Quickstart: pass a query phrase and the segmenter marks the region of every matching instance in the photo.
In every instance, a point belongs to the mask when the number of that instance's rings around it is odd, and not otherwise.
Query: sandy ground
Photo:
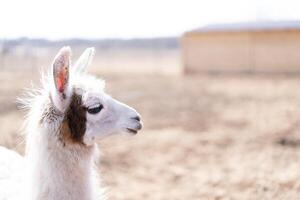
[[[107,194],[111,200],[134,200],[147,199],[151,200],[222,199],[250,200],[259,199],[300,199],[300,94],[299,89],[300,81],[299,77],[229,75],[173,76],[157,75],[114,75],[105,73],[101,76],[107,80],[107,92],[116,98],[136,108],[142,115],[145,127],[139,134],[133,137],[114,137],[104,140],[99,144],[102,152],[100,169],[103,179],[103,183],[108,189]],[[22,120],[22,114],[13,103],[15,96],[20,94],[20,89],[29,84],[30,77],[21,73],[8,74],[2,73],[0,77],[0,114],[0,144],[23,153],[22,137],[18,136]]]

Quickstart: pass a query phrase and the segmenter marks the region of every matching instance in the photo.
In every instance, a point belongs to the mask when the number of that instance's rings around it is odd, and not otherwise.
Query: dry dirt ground
[[[101,74],[107,81],[107,92],[137,109],[142,115],[145,127],[139,134],[133,137],[112,137],[99,143],[102,153],[100,169],[103,177],[103,184],[108,187],[107,194],[110,200],[169,200],[234,199],[238,200],[271,199],[300,199],[300,94],[299,90],[300,82],[300,77],[237,75],[166,76],[160,75],[123,75]],[[29,84],[30,76],[23,73],[1,73],[0,80],[0,132],[0,144],[17,150],[22,153],[24,144],[18,134],[22,119],[22,114],[13,103],[15,96],[20,94],[20,89]]]

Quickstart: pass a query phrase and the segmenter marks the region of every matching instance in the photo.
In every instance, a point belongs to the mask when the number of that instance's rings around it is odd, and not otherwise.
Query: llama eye
[[[92,114],[96,114],[100,112],[103,108],[103,105],[99,104],[101,105],[96,106],[98,107],[89,108],[87,109],[88,113]]]

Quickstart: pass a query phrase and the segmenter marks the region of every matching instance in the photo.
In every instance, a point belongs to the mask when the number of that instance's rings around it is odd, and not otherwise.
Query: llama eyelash
[[[103,104],[100,103],[96,103],[98,104],[95,104],[91,106],[87,106],[88,109],[92,109],[100,106],[101,105]]]

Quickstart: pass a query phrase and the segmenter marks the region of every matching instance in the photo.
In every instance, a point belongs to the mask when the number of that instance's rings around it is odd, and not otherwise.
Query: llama
[[[71,67],[71,47],[63,47],[54,58],[50,73],[42,78],[42,88],[28,93],[28,98],[23,99],[23,104],[28,110],[25,126],[26,138],[26,152],[24,158],[13,152],[4,148],[0,148],[0,200],[9,199],[50,200],[84,200],[105,199],[103,193],[99,188],[97,175],[93,166],[96,150],[96,142],[110,135],[121,132],[128,133],[132,135],[136,134],[142,127],[140,116],[134,109],[112,98],[104,92],[104,82],[86,73],[86,68],[90,64],[94,54],[94,48],[86,49],[75,64]],[[20,188],[26,193],[21,193],[17,187],[23,183]],[[18,174],[26,174],[20,179]],[[24,173],[24,166],[28,171]],[[2,174],[6,169],[6,175]]]

